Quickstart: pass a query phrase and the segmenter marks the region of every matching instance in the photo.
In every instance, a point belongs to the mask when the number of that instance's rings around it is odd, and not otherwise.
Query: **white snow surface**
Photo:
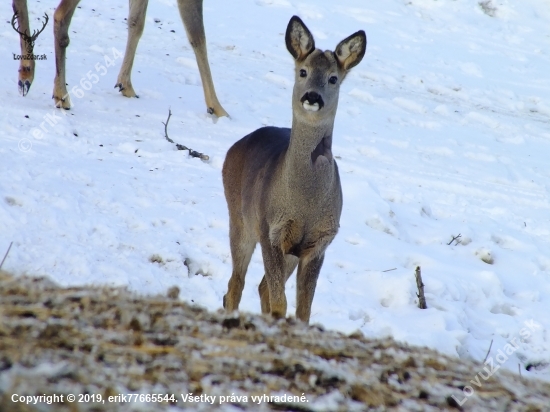
[[[550,97],[550,11],[547,0],[492,0],[481,6],[477,0],[357,0],[327,1],[262,0],[204,1],[204,11],[210,63],[220,101],[232,117],[215,120],[206,113],[199,73],[174,0],[151,0],[133,71],[133,84],[140,99],[125,99],[113,88],[122,60],[118,58],[69,111],[54,110],[51,94],[55,69],[52,26],[56,1],[30,4],[33,29],[45,11],[50,15],[50,26],[36,39],[35,54],[47,53],[47,61],[38,61],[35,79],[27,97],[18,96],[17,79],[18,36],[9,23],[13,13],[9,2],[0,3],[2,22],[0,37],[2,109],[0,113],[0,260],[13,240],[4,270],[47,276],[64,285],[99,284],[123,285],[143,294],[165,293],[173,284],[181,287],[181,299],[219,310],[231,272],[227,212],[220,173],[226,151],[236,140],[264,125],[290,127],[293,61],[284,44],[285,28],[292,14],[300,15],[315,37],[317,47],[333,50],[339,41],[361,28],[368,34],[366,58],[344,79],[332,142],[343,186],[344,206],[338,236],[328,248],[313,303],[311,322],[347,333],[360,329],[368,337],[392,336],[400,341],[427,346],[455,356],[483,360],[492,341],[492,358],[514,338],[520,347],[502,364],[505,368],[550,380]],[[127,2],[93,4],[84,0],[74,15],[67,54],[67,81],[71,89],[113,54],[113,48],[125,51]],[[240,309],[260,313],[257,287],[264,272],[259,246],[250,265]],[[173,112],[168,131],[172,139],[210,156],[208,163],[191,157],[163,139],[168,108]],[[428,310],[418,310],[414,270],[421,265]],[[295,276],[286,284],[290,315],[295,314]]]

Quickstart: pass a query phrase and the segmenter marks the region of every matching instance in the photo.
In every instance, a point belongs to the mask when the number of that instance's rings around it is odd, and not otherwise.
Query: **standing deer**
[[[342,207],[342,193],[337,166],[331,151],[333,128],[337,108],[340,85],[349,71],[361,61],[365,53],[367,40],[364,31],[358,31],[340,42],[334,52],[316,49],[312,34],[299,17],[293,16],[288,25],[285,39],[287,48],[295,60],[295,81],[292,98],[292,128],[263,127],[242,138],[229,149],[222,170],[224,189],[229,211],[230,225],[230,242],[233,270],[223,302],[226,311],[231,312],[239,308],[246,272],[256,243],[260,242],[265,270],[265,274],[259,286],[262,313],[278,317],[286,317],[287,305],[285,294],[285,283],[298,264],[296,318],[309,323],[312,302],[325,251],[337,233]]]
[[[213,84],[208,61],[204,28],[203,23],[202,0],[178,0],[178,7],[190,42],[195,54],[202,82],[208,112],[219,117],[228,115],[219,102]],[[66,87],[65,72],[66,49],[69,44],[68,29],[75,10],[81,0],[61,0],[54,14],[54,31],[56,70],[56,75],[54,81],[53,97],[56,107],[70,109],[71,103]],[[128,36],[125,54],[115,87],[126,97],[137,97],[131,82],[131,72],[138,43],[143,32],[148,0],[130,0],[128,23]],[[32,54],[32,50],[29,50],[22,33],[30,33],[27,4],[26,0],[13,0],[13,9],[18,21],[18,26],[17,30],[21,35],[20,39],[22,55]],[[25,96],[28,92],[34,78],[35,65],[33,60],[20,60],[18,85],[20,93]]]

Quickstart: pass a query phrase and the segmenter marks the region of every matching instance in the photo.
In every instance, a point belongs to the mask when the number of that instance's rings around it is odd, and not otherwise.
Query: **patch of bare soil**
[[[450,358],[431,350],[399,344],[391,339],[371,340],[359,334],[346,335],[300,324],[291,319],[276,321],[245,313],[231,318],[221,312],[213,313],[177,300],[177,290],[170,290],[167,296],[139,296],[119,288],[97,287],[61,288],[46,278],[16,277],[0,272],[0,411],[175,411],[180,410],[211,411],[273,410],[286,411],[430,411],[453,410],[478,411],[550,411],[550,385],[500,370],[478,387],[470,382],[482,368],[481,364]],[[463,390],[464,386],[473,386],[475,393],[466,399]],[[162,395],[155,402],[147,402],[146,394]],[[75,402],[68,401],[68,395],[75,395]],[[57,399],[47,397],[56,394]]]

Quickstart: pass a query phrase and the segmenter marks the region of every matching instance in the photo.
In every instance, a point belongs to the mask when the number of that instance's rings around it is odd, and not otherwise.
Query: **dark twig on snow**
[[[455,241],[456,241],[455,245],[458,245],[456,244],[460,243],[461,234],[456,235],[458,236],[453,236],[452,240],[446,245],[450,245]]]
[[[384,272],[382,273],[393,271],[397,269],[398,268],[392,268],[390,269],[381,271]]]
[[[520,377],[522,377],[521,368],[520,363],[518,363],[518,369]]]
[[[0,271],[9,253],[12,246],[13,242],[11,242],[0,264]]]
[[[196,151],[183,145],[176,143],[168,136],[168,125],[170,118],[172,114],[170,108],[166,123],[162,122],[165,128],[165,136],[166,140],[173,144],[175,144],[177,149],[180,150],[186,150],[188,151],[190,156],[193,157],[197,157],[205,161],[209,160],[209,156],[202,153]]]
[[[417,296],[419,299],[418,307],[421,309],[427,309],[426,298],[425,300],[424,289],[424,285],[422,281],[421,274],[421,270],[419,266],[418,266],[415,271],[415,275],[417,286],[419,292],[418,292]]]
[[[486,355],[483,361],[484,364],[487,359],[490,353],[492,346],[493,342],[493,338],[490,343],[490,345]]]

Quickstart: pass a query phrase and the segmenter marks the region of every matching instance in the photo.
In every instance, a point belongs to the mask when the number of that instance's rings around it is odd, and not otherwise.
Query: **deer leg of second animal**
[[[120,92],[126,97],[138,97],[133,88],[131,80],[131,73],[135,56],[136,50],[144,29],[146,13],[148,4],[148,0],[130,0],[129,14],[128,19],[128,35],[126,48],[124,57],[115,88],[118,87]]]
[[[66,50],[70,41],[68,33],[69,26],[76,7],[80,0],[62,0],[54,13],[54,36],[55,48],[56,70],[56,75],[54,81],[53,98],[56,107],[68,110],[71,106],[70,98],[66,86],[65,68],[66,54]]]
[[[297,301],[296,317],[304,322],[308,323],[310,318],[312,303],[318,278],[324,259],[324,253],[316,257],[303,263],[303,260],[300,261],[297,274],[296,303]]]
[[[35,64],[34,59],[26,60],[28,59],[21,59],[18,71],[18,86],[20,94],[24,96],[28,93],[34,78]],[[14,0],[12,4],[14,13],[17,17],[18,27],[19,32],[27,34],[30,38],[31,34],[28,13],[27,4],[26,0]],[[24,36],[20,34],[20,39],[21,55],[24,56],[33,54],[33,49],[29,42],[25,40]]]
[[[199,69],[208,113],[213,114],[218,117],[228,116],[228,114],[219,102],[215,90],[213,83],[208,60],[205,33],[203,21],[203,15],[202,0],[178,0],[178,5],[181,17],[183,21],[189,41],[194,51]]]
[[[269,314],[271,311],[269,290],[265,274],[262,279],[258,288],[261,302],[261,309],[263,314]],[[285,284],[289,278],[298,264],[298,258],[292,255],[285,255],[284,269],[285,277]]]

